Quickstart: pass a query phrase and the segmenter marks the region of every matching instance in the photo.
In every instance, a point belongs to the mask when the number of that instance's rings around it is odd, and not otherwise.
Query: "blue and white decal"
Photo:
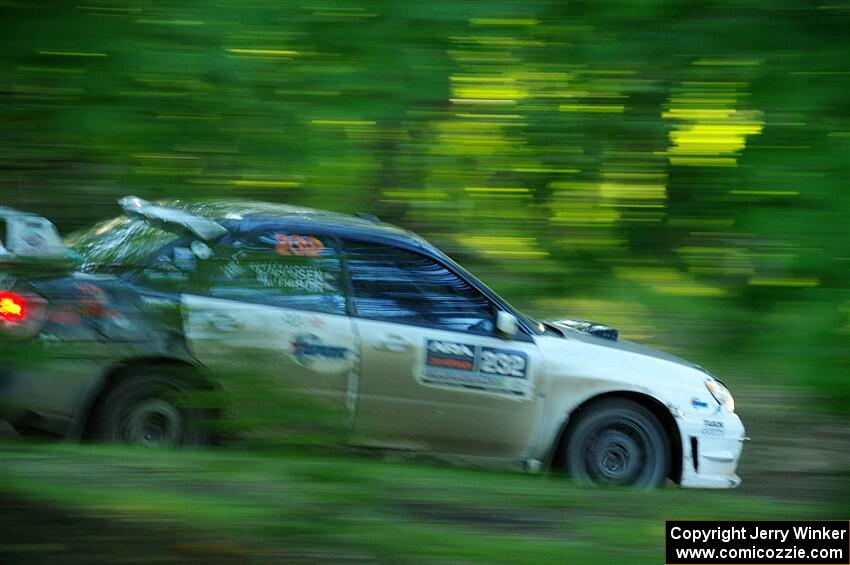
[[[302,333],[295,336],[290,343],[291,352],[295,360],[299,365],[321,371],[347,364],[351,351],[348,347],[327,344],[317,335],[310,333]]]

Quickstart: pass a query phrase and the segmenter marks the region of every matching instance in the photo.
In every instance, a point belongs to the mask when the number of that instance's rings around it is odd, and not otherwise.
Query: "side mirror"
[[[505,311],[498,311],[496,319],[496,327],[501,337],[508,339],[516,335],[519,329],[517,317]]]

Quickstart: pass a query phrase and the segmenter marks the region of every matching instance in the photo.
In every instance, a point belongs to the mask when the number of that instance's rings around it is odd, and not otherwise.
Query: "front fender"
[[[667,407],[664,400],[655,395],[651,389],[623,382],[592,378],[571,378],[560,380],[542,395],[543,409],[541,420],[541,429],[531,459],[548,462],[552,459],[554,449],[572,417],[578,409],[594,399],[610,395],[633,396],[645,396]]]
[[[540,423],[540,428],[531,458],[542,461],[547,460],[561,433],[578,407],[597,397],[610,394],[639,395],[646,397],[668,410],[674,419],[680,412],[674,400],[688,397],[703,388],[705,375],[692,365],[665,356],[645,355],[630,348],[619,348],[607,340],[580,338],[582,339],[543,337],[537,339],[546,364],[540,390],[543,407]]]

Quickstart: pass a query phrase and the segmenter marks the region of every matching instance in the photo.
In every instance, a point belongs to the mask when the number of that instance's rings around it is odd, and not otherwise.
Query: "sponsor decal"
[[[705,409],[709,407],[708,403],[696,397],[693,397],[691,401],[692,406],[696,409]]]
[[[434,367],[445,367],[456,370],[465,371],[472,371],[474,367],[475,356],[474,349],[476,347],[458,343],[430,340],[428,340],[427,347],[427,354],[426,365]]]
[[[297,362],[304,366],[310,367],[319,362],[323,363],[328,362],[336,362],[345,361],[349,352],[349,348],[324,344],[319,336],[313,334],[306,333],[295,336],[291,343],[291,350]]]
[[[441,340],[433,340],[427,339],[424,367],[421,374],[421,380],[426,383],[459,386],[520,395],[525,396],[530,394],[531,386],[527,378],[528,358],[524,352]]]
[[[721,437],[725,435],[725,427],[723,422],[719,420],[703,419],[703,426],[701,431],[701,435],[711,437]]]
[[[303,236],[296,234],[276,234],[276,243],[275,248],[278,254],[284,256],[290,255],[301,256],[317,256],[324,250],[324,246],[320,240],[312,236]]]

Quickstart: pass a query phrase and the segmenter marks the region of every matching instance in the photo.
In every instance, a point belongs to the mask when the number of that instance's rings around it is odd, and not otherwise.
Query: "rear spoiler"
[[[228,230],[213,220],[203,217],[194,215],[186,211],[152,203],[134,196],[125,196],[117,201],[127,217],[141,219],[150,224],[170,232],[187,232],[206,241],[210,241],[218,238],[227,233]]]
[[[69,263],[68,253],[54,224],[45,218],[37,215],[19,211],[8,207],[0,207],[0,266],[24,264],[48,264]]]

